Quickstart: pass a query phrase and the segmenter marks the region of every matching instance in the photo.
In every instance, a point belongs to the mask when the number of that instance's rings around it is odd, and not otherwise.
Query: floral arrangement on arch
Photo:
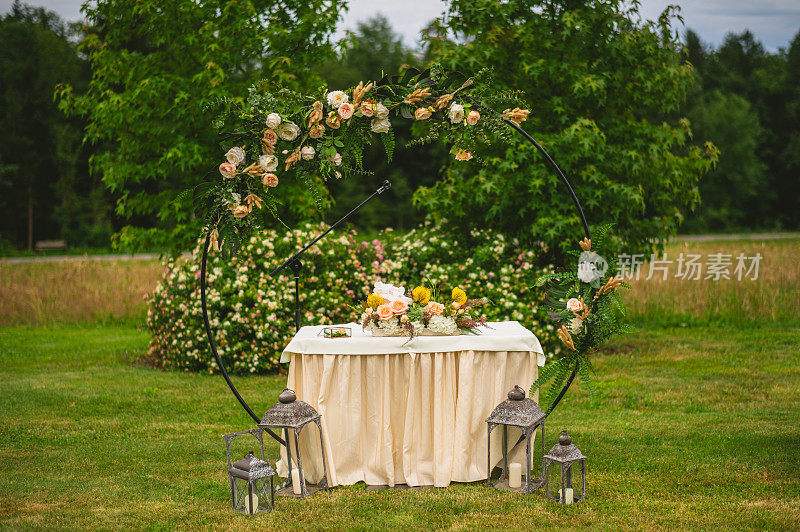
[[[458,287],[452,289],[450,301],[443,299],[436,286],[429,288],[422,285],[415,287],[408,296],[404,287],[375,281],[373,293],[369,295],[363,305],[360,318],[363,329],[370,332],[375,336],[405,336],[426,335],[449,336],[461,334],[476,334],[478,328],[485,325],[486,317],[474,318],[471,311],[477,307],[489,303],[488,298],[468,299],[466,292]]]
[[[625,307],[618,289],[632,287],[617,276],[616,266],[619,262],[614,259],[613,241],[610,224],[596,229],[593,240],[586,238],[579,242],[580,250],[571,253],[577,260],[575,266],[567,271],[544,274],[538,278],[536,286],[547,286],[545,302],[550,318],[558,325],[557,334],[564,347],[561,356],[545,366],[530,389],[531,394],[546,383],[551,382],[547,398],[543,404],[551,406],[571,372],[580,378],[592,393],[591,375],[594,371],[590,357],[611,335],[627,332],[630,328],[625,322]]]
[[[509,129],[503,119],[519,124],[528,118],[529,111],[518,107],[514,95],[498,91],[492,87],[488,71],[482,71],[471,78],[434,66],[422,72],[410,68],[398,76],[387,76],[377,82],[362,82],[350,89],[334,91],[322,86],[315,94],[304,95],[285,89],[271,91],[262,85],[252,86],[245,100],[219,99],[210,106],[218,113],[213,125],[220,131],[225,157],[209,180],[194,189],[196,214],[206,221],[212,247],[218,250],[223,243],[234,252],[255,228],[265,224],[265,217],[278,219],[282,188],[301,186],[310,191],[319,210],[323,208],[326,192],[322,186],[326,181],[371,173],[363,167],[363,149],[375,139],[384,145],[387,158],[391,160],[395,145],[392,120],[412,120],[421,125],[416,144],[441,139],[450,144],[453,157],[460,161],[479,160],[476,152],[493,140],[510,138]],[[498,116],[484,116],[479,110],[482,102],[507,108]]]

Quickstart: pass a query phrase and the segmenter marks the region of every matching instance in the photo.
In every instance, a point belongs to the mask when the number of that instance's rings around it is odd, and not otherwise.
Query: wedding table
[[[373,337],[354,322],[340,326],[352,329],[351,338],[325,338],[321,336],[322,326],[305,326],[299,331],[282,353],[281,362],[290,362],[287,386],[320,413],[325,443],[329,486],[351,485],[363,480],[368,485],[446,486],[451,482],[471,482],[486,478],[487,436],[486,418],[516,384],[527,390],[537,377],[539,368],[545,360],[537,337],[517,322],[492,322],[477,335],[405,337]],[[301,433],[301,450],[304,471],[310,481],[317,482],[323,473],[317,429],[310,426]],[[498,463],[501,455],[500,431],[495,431],[492,439],[493,463]],[[277,469],[283,477],[287,472],[284,453]],[[509,433],[509,445],[516,441]]]

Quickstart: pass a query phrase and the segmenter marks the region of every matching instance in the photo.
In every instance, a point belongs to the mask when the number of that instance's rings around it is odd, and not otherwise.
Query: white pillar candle
[[[252,495],[249,492],[245,497],[245,506],[247,514],[253,515],[257,513],[258,511],[259,500],[257,495],[253,492]]]
[[[300,478],[300,474],[299,470],[295,468],[291,471],[292,481],[293,493],[296,495],[301,495],[302,491]]]
[[[569,505],[573,504],[574,500],[574,492],[573,488],[566,488],[565,493],[565,505]],[[559,500],[561,500],[562,491],[563,490],[559,489]]]
[[[512,488],[517,489],[521,487],[521,474],[522,468],[521,464],[517,463],[510,463],[509,466],[509,487]]]

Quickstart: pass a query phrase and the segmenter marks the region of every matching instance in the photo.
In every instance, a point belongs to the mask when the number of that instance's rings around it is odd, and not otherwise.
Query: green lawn
[[[3,406],[0,415],[0,527],[131,528],[244,528],[407,529],[544,528],[564,530],[587,526],[609,529],[717,528],[790,529],[800,528],[800,329],[762,327],[757,329],[707,328],[644,329],[617,342],[596,358],[598,395],[592,402],[580,386],[573,388],[549,421],[548,448],[555,442],[558,431],[566,426],[588,458],[588,500],[566,509],[546,501],[540,493],[524,497],[486,489],[481,483],[426,491],[365,492],[362,486],[339,488],[306,501],[279,499],[277,512],[252,518],[231,514],[221,434],[252,426],[218,376],[162,372],[131,363],[146,349],[147,336],[131,327],[60,328],[0,328],[0,400]],[[237,384],[256,412],[263,412],[277,396],[285,376],[237,378]],[[277,445],[270,445],[269,456],[277,456]]]

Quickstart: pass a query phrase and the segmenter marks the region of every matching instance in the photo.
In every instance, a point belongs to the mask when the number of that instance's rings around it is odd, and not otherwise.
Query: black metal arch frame
[[[200,282],[202,314],[204,326],[209,342],[212,353],[223,376],[231,391],[244,409],[257,424],[261,419],[255,414],[240,394],[232,382],[218,353],[212,329],[208,318],[206,292],[206,278],[207,256],[210,243],[210,233],[205,240],[202,253]],[[563,172],[553,159],[540,144],[517,124],[502,117],[499,112],[483,104],[475,98],[469,98],[474,104],[493,114],[521,135],[536,148],[566,187],[577,210],[587,238],[591,239],[590,230],[582,208],[572,186]],[[563,397],[574,380],[579,367],[576,365],[561,391],[547,411],[548,417]],[[285,441],[271,430],[267,429],[268,434],[282,445],[286,445]]]

